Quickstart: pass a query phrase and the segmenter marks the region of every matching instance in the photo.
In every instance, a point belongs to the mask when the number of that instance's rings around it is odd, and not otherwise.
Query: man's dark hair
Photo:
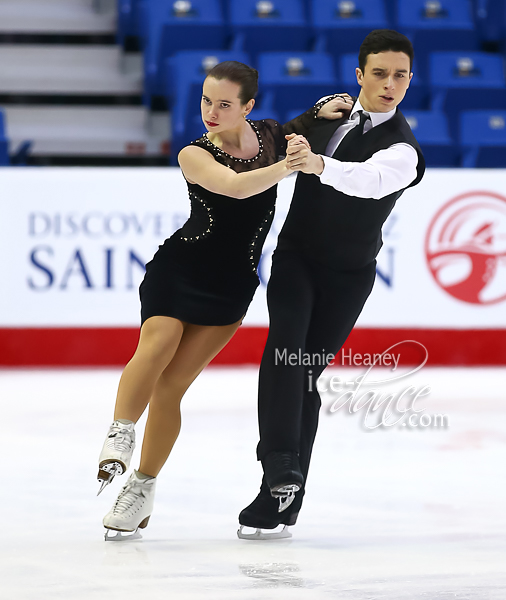
[[[412,70],[414,54],[413,47],[410,40],[404,35],[394,30],[384,29],[377,29],[368,34],[362,43],[359,52],[359,69],[364,73],[368,55],[387,51],[402,52],[406,54],[410,60],[410,71]]]
[[[237,84],[240,86],[239,98],[243,106],[251,99],[255,98],[258,90],[258,72],[253,68],[245,64],[235,61],[225,61],[218,64],[209,71],[207,76],[212,77],[218,80],[227,80]]]

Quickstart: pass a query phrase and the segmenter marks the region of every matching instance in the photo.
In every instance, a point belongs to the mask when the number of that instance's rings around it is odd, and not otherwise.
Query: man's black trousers
[[[259,400],[258,404],[260,439],[257,449],[257,456],[260,460],[272,451],[292,450],[298,453],[303,474],[306,480],[313,445],[318,425],[318,419],[321,402],[316,386],[317,379],[327,365],[321,359],[322,355],[335,355],[347,339],[373,287],[375,276],[376,260],[359,270],[338,271],[289,250],[276,250],[273,256],[271,275],[267,289],[267,298],[270,322],[268,338],[262,359],[259,376]],[[294,503],[294,510],[298,512],[304,494],[299,492]],[[320,358],[312,359],[310,364],[300,364],[318,354]],[[299,355],[304,359],[299,362]]]

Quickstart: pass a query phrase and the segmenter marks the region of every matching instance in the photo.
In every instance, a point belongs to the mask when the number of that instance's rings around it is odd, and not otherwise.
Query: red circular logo
[[[429,268],[436,282],[442,289],[455,298],[468,303],[486,305],[500,302],[506,299],[506,197],[491,192],[477,191],[460,195],[445,204],[436,214],[429,226],[425,241],[425,252]]]

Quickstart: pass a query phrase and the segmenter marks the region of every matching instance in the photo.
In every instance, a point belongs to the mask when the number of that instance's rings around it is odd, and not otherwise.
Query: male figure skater
[[[269,333],[260,368],[258,409],[260,437],[256,456],[262,463],[264,474],[259,495],[239,516],[241,526],[256,527],[258,532],[248,536],[239,530],[239,537],[275,537],[258,530],[295,524],[302,503],[321,402],[315,383],[327,364],[291,364],[284,358],[292,354],[310,356],[335,355],[347,339],[373,287],[375,276],[376,257],[382,245],[381,228],[403,191],[419,183],[424,174],[425,162],[419,146],[398,106],[404,97],[412,77],[413,47],[405,36],[393,30],[374,30],[361,44],[356,74],[361,91],[350,113],[338,120],[317,120],[314,109],[284,126],[287,133],[295,131],[306,136],[312,149],[294,140],[288,144],[290,167],[299,171],[291,205],[274,253],[267,295],[270,320]],[[276,537],[289,537],[290,533],[284,531]]]

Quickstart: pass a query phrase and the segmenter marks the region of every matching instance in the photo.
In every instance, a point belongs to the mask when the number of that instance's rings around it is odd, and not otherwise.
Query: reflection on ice
[[[307,586],[302,578],[298,576],[300,573],[300,565],[292,563],[276,563],[266,562],[268,563],[250,564],[240,564],[239,569],[242,574],[253,579],[257,580],[255,587],[264,588],[303,588]]]

